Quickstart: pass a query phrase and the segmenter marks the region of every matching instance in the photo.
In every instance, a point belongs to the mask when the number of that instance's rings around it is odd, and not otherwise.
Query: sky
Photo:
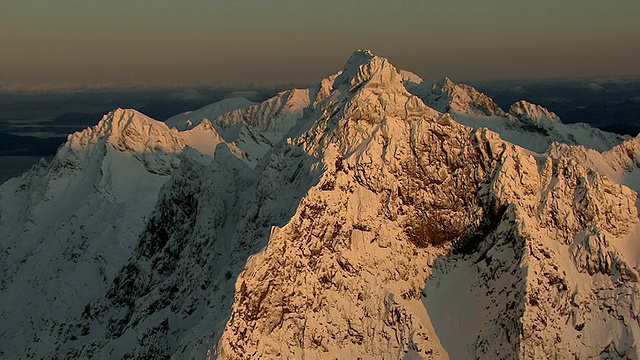
[[[438,0],[356,1],[304,0],[1,0],[0,5],[0,88],[136,86],[192,85],[231,86],[289,84],[310,84],[340,70],[352,52],[364,47],[389,59],[395,65],[433,81],[446,75],[457,81],[475,81],[509,79],[565,78],[587,76],[640,76],[640,0],[486,0],[482,1]]]

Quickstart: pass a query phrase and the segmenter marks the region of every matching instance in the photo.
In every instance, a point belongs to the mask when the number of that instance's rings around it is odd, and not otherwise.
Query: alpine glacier
[[[504,111],[484,93],[446,78],[432,86],[367,50],[357,50],[342,70],[310,88],[287,90],[259,104],[235,97],[160,123],[134,110],[118,109],[106,115],[96,126],[71,135],[51,163],[42,162],[23,175],[0,186],[0,345],[1,358],[244,359],[254,358],[321,359],[522,359],[559,358],[640,359],[640,223],[638,219],[640,180],[640,138],[623,137],[580,124],[564,125],[556,114],[523,100]]]

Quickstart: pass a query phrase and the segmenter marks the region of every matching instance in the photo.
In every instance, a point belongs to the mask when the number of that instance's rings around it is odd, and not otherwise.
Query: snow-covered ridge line
[[[190,129],[196,126],[204,119],[212,121],[221,115],[239,109],[244,109],[256,103],[242,97],[232,97],[211,104],[199,109],[176,115],[166,120],[165,122],[169,127],[173,127],[181,131]]]
[[[501,134],[504,139],[536,152],[545,153],[553,141],[575,145],[580,145],[600,151],[605,151],[624,141],[626,137],[600,130],[584,123],[568,124],[563,124],[558,116],[544,107],[522,100],[512,104],[508,112],[501,109],[491,98],[469,85],[455,83],[450,78],[446,77],[430,88],[424,83],[418,84],[414,83],[408,84],[408,89],[422,99],[429,106],[443,113],[450,113],[455,120],[473,128],[486,127]]]

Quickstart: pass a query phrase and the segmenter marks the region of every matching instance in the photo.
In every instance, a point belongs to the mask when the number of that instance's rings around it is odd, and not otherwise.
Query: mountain
[[[166,125],[133,110],[118,109],[106,115],[96,126],[71,135],[50,164],[43,161],[21,177],[10,180],[0,187],[0,233],[5,234],[0,241],[2,251],[0,287],[0,313],[3,319],[2,344],[17,343],[23,345],[26,338],[31,338],[36,329],[51,326],[82,310],[82,306],[100,291],[105,291],[136,246],[137,238],[156,203],[160,189],[184,158],[190,156],[201,161],[214,154],[201,154],[195,149],[191,155],[183,150],[190,145],[203,151],[221,140],[214,131],[202,125],[183,133],[171,130]],[[31,353],[25,348],[16,348],[14,355]],[[47,350],[51,344],[43,342],[41,348]],[[191,142],[208,144],[203,147]]]
[[[469,85],[454,83],[450,78],[445,78],[428,89],[426,84],[408,84],[407,89],[424,100],[425,104],[441,112],[450,114],[457,122],[475,128],[485,127],[499,133],[503,139],[536,152],[545,152],[554,141],[574,145],[580,145],[600,151],[605,151],[627,139],[627,137],[603,131],[583,123],[563,124],[557,115],[543,107],[523,100],[514,103],[506,113],[491,98]]]
[[[439,82],[433,85],[431,91],[424,96],[425,103],[429,106],[442,112],[458,112],[462,113],[488,116],[505,114],[492,99],[469,85],[461,84],[457,84],[447,77],[446,77]]]
[[[638,358],[640,334],[638,284],[640,257],[637,188],[632,179],[640,164],[639,140],[623,138],[584,126],[570,127],[544,108],[521,101],[504,113],[491,99],[471,87],[446,79],[427,90],[418,76],[395,68],[388,60],[361,49],[351,56],[342,70],[310,88],[285,91],[259,104],[245,104],[218,114],[216,104],[190,114],[188,129],[172,128],[132,110],[115,110],[94,127],[70,136],[51,164],[41,163],[26,174],[0,186],[0,231],[9,235],[2,240],[1,344],[3,357],[114,358],[314,358],[447,359],[478,358]]]
[[[621,143],[604,152],[599,152],[595,150],[584,147],[554,142],[549,149],[549,153],[553,158],[568,157],[576,160],[580,163],[614,180],[631,188],[640,193],[640,136],[636,136]]]

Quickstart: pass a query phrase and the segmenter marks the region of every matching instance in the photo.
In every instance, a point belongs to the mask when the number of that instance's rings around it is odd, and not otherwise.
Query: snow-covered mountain
[[[425,103],[429,106],[441,112],[454,112],[463,113],[471,115],[479,115],[490,116],[503,115],[504,111],[490,98],[476,89],[468,85],[462,84],[457,84],[447,77],[446,77],[439,82],[433,85],[431,91],[424,96]]]
[[[0,280],[0,313],[2,317],[2,344],[19,344],[11,355],[30,354],[31,350],[24,347],[25,339],[34,337],[36,329],[47,328],[82,310],[83,306],[100,292],[106,290],[137,244],[137,239],[157,201],[159,190],[186,156],[209,163],[213,153],[208,150],[221,140],[212,128],[204,124],[184,133],[171,130],[164,124],[135,111],[118,109],[108,114],[94,127],[71,135],[50,164],[43,161],[21,177],[10,180],[0,187],[0,248],[2,252]],[[39,343],[42,351],[51,349],[45,333]],[[183,150],[190,145],[194,147],[191,152]]]
[[[487,358],[640,358],[639,292],[640,240],[635,175],[640,165],[639,142],[583,126],[565,125],[548,110],[521,100],[504,113],[490,98],[471,87],[445,80],[428,89],[417,75],[396,69],[388,60],[361,49],[352,55],[342,70],[311,88],[286,91],[257,105],[236,98],[173,118],[168,126],[131,110],[115,110],[96,126],[70,136],[51,164],[41,163],[26,174],[0,186],[1,251],[0,353],[3,357],[86,358],[310,358],[442,359]]]
[[[427,84],[413,82],[407,85],[407,89],[424,100],[425,104],[441,112],[450,114],[457,122],[475,128],[485,127],[499,133],[503,139],[536,152],[545,152],[554,141],[574,145],[580,145],[600,151],[605,151],[625,140],[623,136],[599,130],[583,123],[569,124],[563,124],[558,116],[540,105],[535,105],[523,100],[513,104],[507,113],[503,110],[490,98],[476,89],[468,85],[454,83],[450,78],[445,78],[428,89]]]

